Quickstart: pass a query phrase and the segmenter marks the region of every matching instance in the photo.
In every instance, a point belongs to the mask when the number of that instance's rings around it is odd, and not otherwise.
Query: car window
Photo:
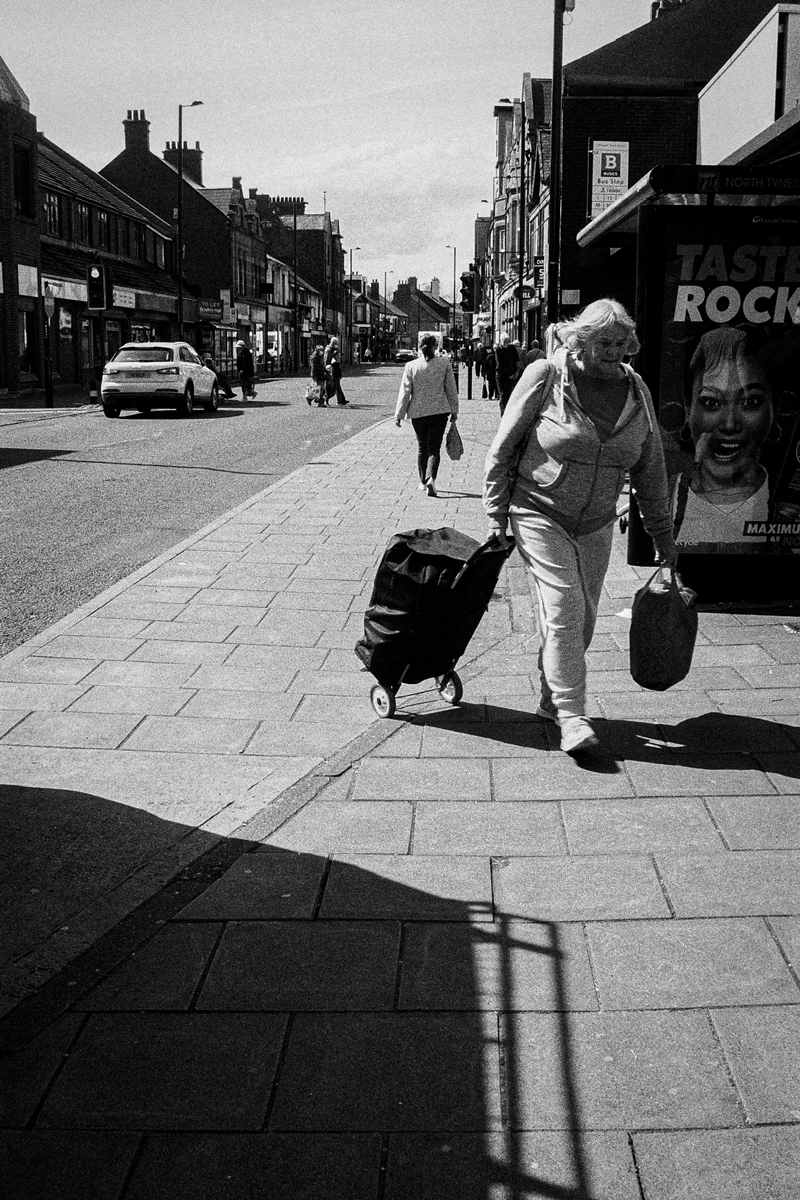
[[[192,360],[190,352],[183,346],[179,348],[179,352],[181,361],[186,362],[191,362]]]
[[[136,347],[120,348],[110,361],[119,362],[173,362],[173,350],[169,347],[143,345]]]
[[[203,365],[201,360],[197,354],[193,351],[188,351],[188,360],[197,365]]]

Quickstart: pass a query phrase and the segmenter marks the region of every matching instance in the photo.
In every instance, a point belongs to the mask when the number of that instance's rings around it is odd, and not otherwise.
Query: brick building
[[[23,92],[0,59],[0,332],[0,387],[11,392],[43,385],[46,349],[49,353],[54,387],[97,384],[104,363],[124,340],[175,336],[176,289],[171,273],[172,227],[39,133]],[[88,267],[102,265],[107,285],[104,309],[89,309],[86,284]],[[55,312],[46,325],[43,300],[52,297]]]
[[[260,358],[266,343],[267,246],[261,230],[261,217],[244,195],[240,177],[234,177],[229,188],[211,189],[203,187],[202,152],[198,142],[192,150],[184,143],[183,157],[184,311],[184,334],[196,346],[208,346],[224,369],[233,369],[235,339],[242,337]],[[124,123],[125,149],[101,170],[103,177],[130,193],[170,224],[175,220],[178,191],[178,146],[168,142],[161,158],[150,149],[149,127],[144,110],[129,110]]]
[[[575,237],[597,211],[660,162],[697,162],[698,96],[708,82],[774,7],[777,0],[654,0],[650,22],[566,66],[563,73],[561,254],[560,263],[561,308],[565,316],[601,295],[613,294],[632,307],[634,238],[623,238],[613,247],[579,249]],[[494,110],[497,140],[491,231],[482,267],[483,303],[492,305],[492,322],[496,335],[518,331],[521,275],[524,337],[543,337],[545,280],[543,268],[548,256],[551,111],[551,82],[525,75],[520,98],[500,101]]]
[[[40,249],[39,244],[37,173],[38,153],[36,120],[29,110],[28,97],[0,58],[0,388],[15,391],[22,386],[39,384],[41,373],[42,319],[39,298]]]
[[[446,335],[451,326],[452,318],[452,306],[437,294],[419,288],[417,277],[410,276],[407,281],[401,282],[396,288],[392,299],[394,306],[406,315],[408,319],[406,336],[413,347],[417,347],[419,331],[439,331]]]

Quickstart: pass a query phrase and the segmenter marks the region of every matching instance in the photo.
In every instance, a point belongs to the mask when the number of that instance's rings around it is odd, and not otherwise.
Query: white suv
[[[123,408],[134,408],[146,413],[155,407],[174,407],[182,416],[191,416],[197,400],[207,412],[215,412],[219,405],[219,391],[216,373],[204,365],[191,345],[184,342],[143,342],[123,344],[104,367],[101,385],[101,396],[104,413],[108,417],[118,417]]]

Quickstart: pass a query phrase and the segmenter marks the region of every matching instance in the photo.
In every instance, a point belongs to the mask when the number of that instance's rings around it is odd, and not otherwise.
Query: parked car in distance
[[[172,408],[185,417],[191,416],[196,403],[201,403],[206,412],[215,412],[219,405],[219,389],[216,374],[205,366],[192,346],[184,342],[138,342],[123,344],[104,367],[101,384],[101,401],[105,415],[111,418],[119,416],[122,409],[134,409],[147,413],[153,408]]]
[[[406,363],[417,358],[417,353],[411,349],[402,348],[396,351],[394,358],[396,363]]]

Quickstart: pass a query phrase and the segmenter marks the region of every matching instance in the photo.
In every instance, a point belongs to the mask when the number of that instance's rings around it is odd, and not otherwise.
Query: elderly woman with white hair
[[[677,557],[670,516],[663,451],[650,394],[642,379],[624,360],[639,350],[634,322],[622,305],[611,299],[596,300],[573,319],[556,325],[553,356],[528,365],[513,391],[486,460],[484,505],[492,531],[505,543],[509,524],[518,548],[532,576],[538,601],[541,693],[537,715],[560,724],[562,750],[573,755],[597,749],[600,744],[586,714],[586,652],[593,635],[601,592],[610,558],[617,503],[628,471],[646,529],[661,560],[673,566]]]

